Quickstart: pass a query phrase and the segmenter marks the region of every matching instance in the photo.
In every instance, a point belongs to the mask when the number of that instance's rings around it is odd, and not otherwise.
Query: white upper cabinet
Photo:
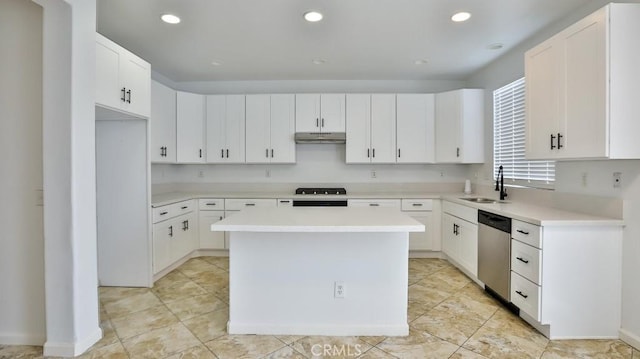
[[[205,99],[203,95],[177,91],[176,95],[177,123],[177,163],[204,163],[205,159],[204,137]]]
[[[396,153],[396,126],[395,122],[396,112],[395,94],[347,94],[347,104],[346,159],[346,163],[395,163]]]
[[[640,102],[636,99],[640,89],[640,49],[634,34],[640,33],[640,4],[609,4],[567,28],[551,38],[525,53],[526,99],[527,103],[526,114],[527,132],[526,145],[527,157],[531,159],[629,159],[640,158],[640,148],[637,144],[637,135],[640,131],[640,122],[636,119],[640,109]]]
[[[480,89],[463,89],[435,94],[435,140],[436,146],[435,150],[436,162],[441,163],[484,163],[484,157],[484,101],[484,91]]]
[[[295,127],[295,96],[288,94],[272,95],[246,95],[246,163],[295,163],[295,143],[294,139]]]
[[[139,117],[148,118],[150,114],[150,64],[100,34],[96,33],[96,105],[134,115]]]
[[[397,163],[433,163],[435,159],[435,98],[433,94],[397,94],[396,99],[397,113],[396,113],[397,145]]]
[[[245,95],[210,95],[206,97],[206,125],[207,163],[245,163]]]
[[[345,94],[297,94],[295,97],[295,110],[296,132],[345,132]]]
[[[151,144],[151,162],[158,163],[175,163],[177,159],[176,154],[176,91],[162,84],[155,81],[151,81],[151,115],[149,121]]]

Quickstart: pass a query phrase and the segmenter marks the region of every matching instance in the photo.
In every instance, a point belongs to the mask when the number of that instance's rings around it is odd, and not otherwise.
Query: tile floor
[[[436,259],[411,259],[409,271],[409,307],[410,335],[406,337],[330,337],[227,335],[225,331],[228,318],[228,258],[203,257],[192,259],[157,282],[153,289],[100,287],[101,317],[104,338],[90,349],[82,358],[220,358],[310,358],[314,357],[381,358],[454,358],[459,359],[506,358],[615,358],[640,359],[640,352],[618,340],[596,340],[550,341],[517,317],[506,311],[465,276],[445,261]],[[0,358],[42,358],[42,347],[0,346]]]

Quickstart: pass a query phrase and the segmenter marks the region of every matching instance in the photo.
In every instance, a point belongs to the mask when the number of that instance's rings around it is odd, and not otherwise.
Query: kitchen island
[[[229,255],[230,259],[230,303],[228,330],[230,334],[403,336],[408,335],[407,312],[408,268],[408,232],[425,231],[424,225],[397,210],[382,208],[336,208],[281,207],[277,208],[249,208],[212,225],[211,231],[230,231]]]

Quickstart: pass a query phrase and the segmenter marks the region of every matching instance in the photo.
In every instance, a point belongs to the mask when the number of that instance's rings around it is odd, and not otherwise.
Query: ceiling
[[[586,4],[589,0],[198,0],[98,0],[97,27],[99,32],[150,62],[153,70],[174,81],[297,80],[462,80],[549,24],[565,16],[572,10]],[[316,23],[305,22],[302,14],[311,9],[322,12],[325,19]],[[450,21],[451,15],[459,11],[469,11],[473,16],[463,24]],[[180,16],[183,21],[175,26],[160,21],[160,14],[171,13]],[[501,49],[493,50],[487,47],[496,43],[504,44]],[[314,59],[324,59],[324,64],[313,64]],[[416,60],[428,60],[425,64],[416,64]],[[215,61],[221,65],[211,65]]]

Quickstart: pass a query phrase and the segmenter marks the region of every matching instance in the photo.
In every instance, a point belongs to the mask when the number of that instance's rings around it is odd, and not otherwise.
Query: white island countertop
[[[425,226],[409,216],[395,209],[379,208],[329,207],[288,207],[266,208],[255,207],[257,208],[248,208],[211,225],[211,231],[248,232],[421,232],[425,231]]]

